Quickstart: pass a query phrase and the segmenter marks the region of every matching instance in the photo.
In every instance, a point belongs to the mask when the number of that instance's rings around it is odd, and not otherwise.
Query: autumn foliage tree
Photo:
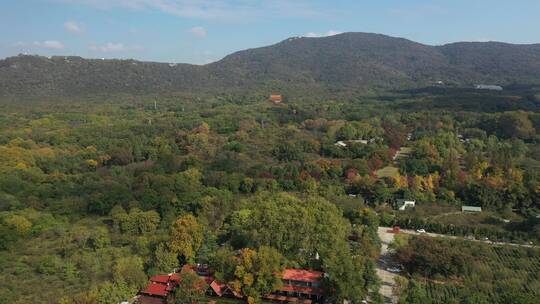
[[[228,269],[233,272],[224,275],[230,279],[229,284],[235,291],[244,295],[249,303],[254,303],[259,301],[262,296],[266,295],[280,287],[281,281],[278,274],[283,270],[282,262],[283,258],[277,250],[271,247],[265,246],[261,246],[258,250],[247,248],[242,249],[237,256],[232,256],[227,260],[232,264]]]
[[[177,254],[186,260],[190,260],[194,258],[198,250],[201,246],[204,238],[203,229],[194,216],[190,214],[187,214],[177,219],[173,225],[171,231],[171,237],[169,245],[171,251]]]

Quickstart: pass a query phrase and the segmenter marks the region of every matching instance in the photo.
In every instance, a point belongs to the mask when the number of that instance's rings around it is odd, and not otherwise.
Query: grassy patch
[[[392,177],[396,177],[399,173],[399,169],[395,167],[391,166],[387,166],[375,172],[378,178]]]

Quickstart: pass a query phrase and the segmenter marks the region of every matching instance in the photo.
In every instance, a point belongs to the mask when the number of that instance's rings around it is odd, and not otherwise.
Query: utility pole
[[[158,111],[157,110],[157,101],[154,101],[154,110]]]

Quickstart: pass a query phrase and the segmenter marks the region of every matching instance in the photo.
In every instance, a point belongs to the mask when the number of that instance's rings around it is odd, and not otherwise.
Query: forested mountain
[[[440,46],[430,46],[403,39],[376,34],[360,33],[347,33],[323,38],[291,38],[271,46],[241,51],[230,55],[217,62],[200,66],[195,65],[142,62],[131,60],[107,60],[85,59],[78,57],[57,57],[19,56],[0,60],[0,95],[55,95],[66,96],[127,93],[132,94],[166,93],[191,91],[212,93],[225,91],[251,89],[262,86],[285,90],[295,88],[347,91],[360,91],[425,86],[437,81],[443,81],[448,84],[469,85],[480,82],[503,84],[536,81],[540,75],[540,44],[528,45],[515,45],[495,42],[457,43]]]

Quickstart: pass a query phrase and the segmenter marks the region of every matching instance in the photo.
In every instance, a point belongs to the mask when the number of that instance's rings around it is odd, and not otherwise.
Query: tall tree
[[[229,268],[235,272],[230,276],[234,278],[229,283],[236,291],[242,293],[247,299],[248,303],[256,302],[263,296],[277,289],[281,283],[281,279],[276,274],[282,272],[282,256],[278,251],[271,247],[263,246],[257,250],[246,248],[241,250],[237,257],[229,260],[234,264],[234,268]]]

